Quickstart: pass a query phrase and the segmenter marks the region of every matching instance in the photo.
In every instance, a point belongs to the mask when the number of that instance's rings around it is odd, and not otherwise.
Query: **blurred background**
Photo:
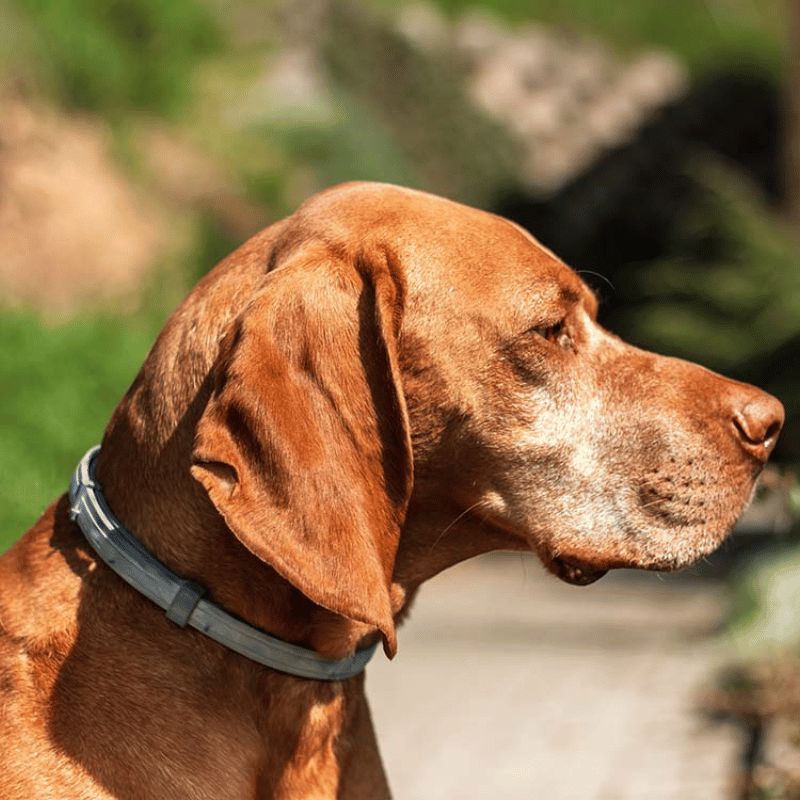
[[[0,550],[14,542],[65,487],[76,461],[101,435],[109,413],[132,379],[167,314],[202,274],[256,230],[294,210],[305,197],[333,183],[354,179],[382,180],[417,187],[512,217],[579,270],[602,298],[601,322],[636,344],[696,361],[769,390],[784,402],[789,417],[772,465],[750,511],[727,547],[671,586],[708,586],[708,607],[720,610],[713,628],[737,643],[732,658],[708,680],[703,709],[713,718],[734,719],[745,733],[740,778],[728,797],[800,797],[800,681],[795,658],[800,640],[800,552],[797,548],[800,447],[800,8],[794,0],[528,0],[390,2],[345,0],[0,0],[0,474]],[[623,604],[652,602],[621,594]]]

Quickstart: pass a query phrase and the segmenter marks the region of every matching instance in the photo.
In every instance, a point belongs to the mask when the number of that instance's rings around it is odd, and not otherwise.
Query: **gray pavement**
[[[725,592],[714,582],[630,572],[614,573],[590,587],[569,587],[548,576],[533,558],[496,554],[455,567],[423,587],[409,621],[399,631],[399,653],[392,663],[378,654],[367,673],[367,686],[382,752],[396,800],[732,800],[738,763],[744,744],[741,732],[732,726],[708,724],[695,710],[698,689],[711,677],[716,666],[732,656],[725,643],[713,635],[725,611]]]

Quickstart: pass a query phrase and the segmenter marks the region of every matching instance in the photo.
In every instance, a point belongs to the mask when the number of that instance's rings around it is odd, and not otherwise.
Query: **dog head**
[[[205,325],[209,296],[239,298],[202,340],[221,339],[209,371],[214,386],[197,425],[191,469],[234,535],[317,604],[381,630],[391,652],[395,649],[393,620],[406,590],[455,561],[495,548],[532,549],[551,572],[574,584],[590,583],[615,566],[670,570],[685,566],[718,547],[744,508],[782,425],[783,409],[775,398],[689,363],[638,350],[603,330],[596,322],[597,301],[578,275],[520,228],[496,216],[419,192],[372,184],[349,184],[318,195],[256,242],[235,253],[206,278],[179,313],[183,327]]]

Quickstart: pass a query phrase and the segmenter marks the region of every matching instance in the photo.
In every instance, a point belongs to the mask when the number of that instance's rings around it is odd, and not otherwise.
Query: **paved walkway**
[[[736,765],[743,748],[742,733],[732,727],[710,725],[692,710],[697,691],[719,662],[731,654],[710,636],[724,614],[724,592],[714,582],[627,572],[612,574],[590,587],[569,587],[545,575],[539,565],[528,557],[496,555],[455,567],[423,587],[410,619],[399,632],[399,654],[392,663],[378,655],[368,670],[367,684],[384,759],[396,800],[732,800]]]

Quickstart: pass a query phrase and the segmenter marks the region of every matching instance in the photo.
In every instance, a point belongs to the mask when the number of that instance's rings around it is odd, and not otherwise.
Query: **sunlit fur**
[[[782,408],[772,397],[689,364],[636,350],[596,326],[596,300],[577,275],[523,230],[497,217],[423,193],[375,184],[349,184],[317,195],[291,216],[258,234],[208,274],[172,315],[106,428],[98,463],[98,478],[113,512],[136,538],[173,571],[205,586],[212,602],[272,635],[336,659],[379,639],[390,657],[398,647],[396,630],[422,582],[461,560],[495,549],[533,550],[551,572],[572,583],[589,583],[614,566],[674,570],[718,546],[745,505],[782,424]],[[389,796],[360,676],[335,684],[299,679],[262,667],[222,647],[193,628],[180,629],[98,560],[69,516],[68,500],[62,496],[0,561],[0,796],[6,800],[94,800],[156,798],[175,800],[378,800]]]

